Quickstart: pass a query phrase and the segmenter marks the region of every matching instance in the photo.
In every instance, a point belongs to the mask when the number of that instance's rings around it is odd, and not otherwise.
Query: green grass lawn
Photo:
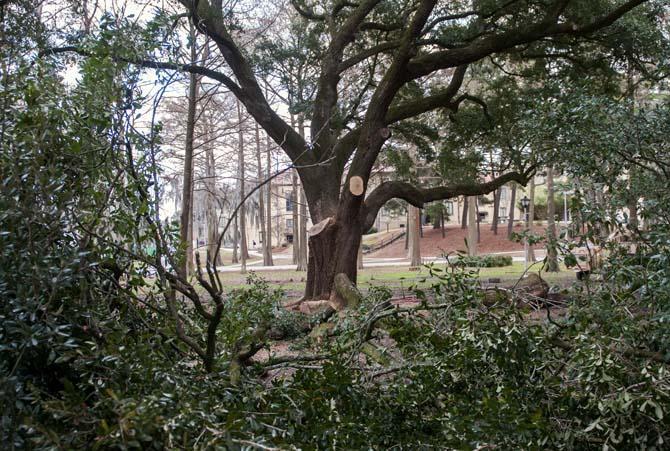
[[[430,285],[430,281],[423,282],[429,275],[429,270],[425,267],[415,270],[410,270],[405,266],[396,266],[392,267],[384,267],[366,268],[359,271],[358,284],[361,288],[367,288],[374,285],[407,286],[414,284],[421,286]],[[307,272],[300,272],[293,270],[278,270],[276,271],[264,271],[257,273],[263,278],[267,280],[272,284],[279,285],[288,290],[299,291],[304,287]],[[480,268],[479,273],[481,281],[485,283],[491,278],[499,278],[503,284],[513,283],[524,273],[524,263],[515,263],[510,266],[495,268]],[[555,273],[542,272],[541,276],[551,284],[565,284],[576,280],[575,273],[561,265],[561,272]],[[223,284],[231,288],[240,288],[246,284],[246,276],[239,273],[219,273]],[[528,271],[536,272],[541,268],[541,264],[537,264]],[[446,265],[434,265],[443,269]]]

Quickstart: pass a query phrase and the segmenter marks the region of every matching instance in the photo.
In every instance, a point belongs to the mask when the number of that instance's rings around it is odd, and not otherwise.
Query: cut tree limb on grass
[[[549,291],[549,286],[546,281],[541,278],[538,274],[530,273],[526,277],[519,280],[514,286],[505,288],[495,288],[484,291],[484,304],[490,306],[502,302],[510,302],[515,299],[519,300],[523,303],[530,299],[547,299]]]

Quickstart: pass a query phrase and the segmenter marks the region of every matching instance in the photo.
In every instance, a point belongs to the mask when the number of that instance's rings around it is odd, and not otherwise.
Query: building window
[[[452,215],[453,213],[453,202],[450,201],[446,203],[446,211],[447,215]]]
[[[500,203],[507,201],[507,188],[503,186],[503,187],[500,188]]]
[[[287,229],[288,229],[292,230],[293,226],[293,220],[291,219],[286,219],[286,225]]]
[[[286,198],[286,211],[293,211],[293,192],[290,192]]]

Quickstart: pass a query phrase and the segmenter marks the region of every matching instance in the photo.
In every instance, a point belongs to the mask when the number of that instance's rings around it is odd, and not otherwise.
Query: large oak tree
[[[371,227],[380,208],[390,199],[400,198],[419,208],[431,201],[463,195],[472,196],[489,193],[508,181],[526,184],[533,166],[523,161],[515,169],[487,182],[449,183],[424,189],[402,181],[391,181],[369,188],[372,169],[396,127],[406,121],[442,108],[455,112],[463,102],[484,103],[469,91],[467,81],[472,67],[494,58],[500,71],[499,61],[511,58],[523,65],[524,61],[571,60],[586,52],[595,60],[611,57],[622,44],[634,40],[625,16],[632,15],[639,21],[652,23],[662,3],[651,0],[483,0],[463,1],[405,0],[315,1],[292,0],[291,7],[305,24],[301,32],[312,34],[310,41],[316,73],[313,95],[303,113],[308,115],[311,139],[306,140],[276,112],[266,98],[257,57],[241,40],[244,21],[233,7],[223,5],[220,0],[181,0],[182,6],[199,31],[211,39],[228,66],[224,71],[197,65],[147,60],[134,61],[144,66],[199,74],[220,82],[235,95],[264,130],[278,144],[297,168],[315,226],[309,239],[308,273],[305,297],[329,297],[336,273],[344,273],[355,282],[357,269],[356,259],[362,233]]]
[[[620,2],[567,0],[545,1],[508,1],[439,2],[435,0],[403,1],[363,0],[359,2],[340,1],[308,3],[295,0],[291,3],[302,18],[314,24],[320,35],[318,79],[310,110],[311,142],[307,142],[274,111],[267,102],[250,59],[236,41],[230,27],[229,15],[216,0],[183,3],[200,31],[212,39],[233,73],[230,77],[220,73],[205,74],[219,80],[238,97],[253,117],[282,148],[296,166],[304,188],[313,222],[318,225],[310,238],[309,263],[306,297],[329,296],[335,274],[343,273],[356,280],[356,257],[362,233],[371,227],[380,208],[391,198],[402,198],[418,208],[427,202],[456,196],[486,193],[511,180],[526,184],[528,173],[523,167],[485,183],[456,184],[424,189],[402,182],[385,182],[370,191],[368,185],[372,169],[395,124],[439,108],[457,109],[461,103],[472,99],[462,87],[470,65],[492,55],[527,52],[529,58],[546,58],[551,53],[568,54],[584,42],[612,45],[610,28],[624,15],[647,1],[641,0]],[[439,72],[450,77],[443,86],[419,96],[402,96],[403,89]],[[367,69],[371,74],[367,85],[354,87],[358,92],[358,102],[351,102],[351,89],[342,86],[350,73],[363,74]],[[196,66],[186,66],[187,71],[200,71]],[[362,191],[353,188],[362,181]]]

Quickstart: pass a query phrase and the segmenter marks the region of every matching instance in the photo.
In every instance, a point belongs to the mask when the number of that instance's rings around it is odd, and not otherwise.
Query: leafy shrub
[[[513,262],[512,256],[502,255],[496,255],[474,256],[461,255],[454,259],[450,259],[450,261],[453,265],[463,267],[477,267],[482,268],[511,266]]]

